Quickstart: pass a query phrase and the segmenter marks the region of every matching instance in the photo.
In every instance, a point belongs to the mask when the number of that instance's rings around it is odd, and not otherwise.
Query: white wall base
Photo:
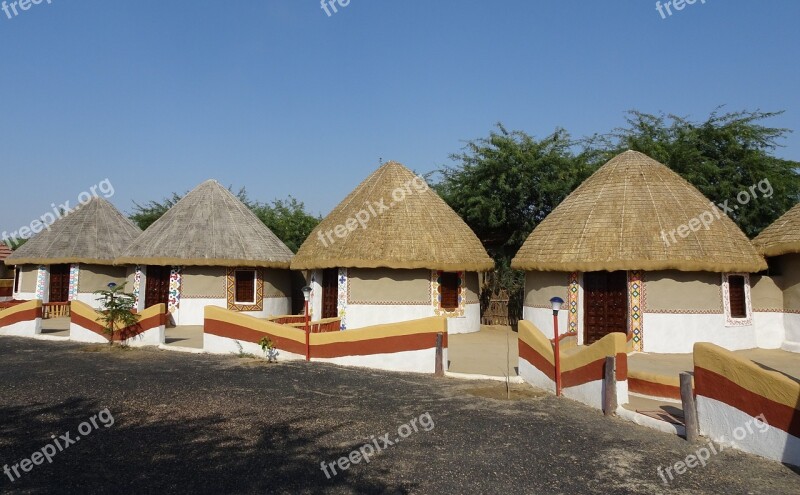
[[[222,337],[213,334],[205,333],[203,338],[204,344],[203,350],[208,353],[214,354],[237,355],[241,353],[252,354],[259,357],[264,357],[264,353],[259,344]],[[304,360],[306,356],[303,356],[278,349],[275,356],[278,361]]]
[[[69,340],[78,342],[93,343],[108,343],[108,339],[75,323],[70,323],[70,331]]]
[[[96,310],[101,309],[101,303],[102,302],[98,301],[99,296],[95,294],[91,293],[78,293],[76,299],[78,301],[86,304],[92,308]]]
[[[42,322],[41,318],[36,318],[35,320],[27,321],[23,321],[0,328],[0,336],[32,337],[40,335],[41,331]]]
[[[756,334],[754,326],[730,327],[725,327],[725,316],[721,314],[675,314],[645,313],[643,319],[643,328],[644,352],[661,353],[692,353],[694,344],[698,342],[709,342],[730,350],[738,350],[757,348]]]
[[[479,332],[481,327],[480,316],[480,303],[465,304],[465,315],[462,317],[447,318],[447,326],[448,334],[461,334]]]
[[[523,319],[532,323],[542,332],[544,336],[550,339],[554,339],[553,318],[553,314],[552,309],[538,308],[523,306]],[[568,310],[560,310],[558,317],[559,335],[569,332]],[[583,337],[579,331],[578,338],[578,343],[582,345]]]
[[[411,351],[383,354],[378,354],[362,356],[348,356],[333,358],[313,358],[312,362],[325,362],[340,365],[362,367],[391,371],[425,373],[433,373],[435,370],[435,361],[436,349],[425,349],[423,350]],[[444,361],[446,364],[447,358],[446,349],[444,352]]]
[[[719,401],[702,396],[697,396],[698,417],[701,433],[718,443],[774,460],[794,465],[800,466],[800,439],[790,435],[783,430],[759,423],[750,415]]]
[[[527,361],[527,360],[520,358],[519,361],[519,368],[518,372],[520,377],[533,386],[549,392],[555,393],[555,384],[549,377]]]
[[[165,343],[165,326],[158,326],[160,327],[150,329],[134,337],[125,340],[123,344],[133,347],[158,346]]]
[[[207,299],[196,299],[182,298],[179,307],[173,314],[176,325],[204,325],[204,310],[206,306],[215,306],[223,308],[227,308],[227,299],[223,298]],[[251,312],[242,312],[240,313],[258,318],[267,318],[271,316],[288,315],[291,311],[291,300],[288,298],[264,298],[263,311]]]

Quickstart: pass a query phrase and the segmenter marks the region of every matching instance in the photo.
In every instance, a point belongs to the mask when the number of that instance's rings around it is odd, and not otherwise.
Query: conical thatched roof
[[[300,270],[341,267],[364,268],[381,267],[403,269],[423,268],[441,270],[488,271],[495,265],[474,233],[454,211],[420,178],[398,162],[387,162],[360,184],[321,222],[302,245],[292,263],[292,268]],[[341,239],[334,232],[348,226],[356,226]],[[360,216],[364,221],[364,228],[356,222]]]
[[[116,260],[116,264],[135,264],[169,266],[239,266],[281,268],[288,268],[293,254],[286,245],[256,217],[254,213],[233,194],[213,179],[201,184],[183,198],[153,224]]]
[[[84,205],[79,205],[66,215],[55,221],[49,228],[37,234],[20,247],[4,261],[8,265],[35,264],[39,265],[77,263],[101,265],[111,265],[116,257],[141,234],[141,230],[125,217],[111,204],[103,198],[96,197]]]
[[[765,256],[777,256],[790,253],[800,253],[800,202],[788,211],[760,233],[753,241],[753,243],[758,251]]]
[[[533,231],[512,262],[512,267],[525,270],[564,271],[666,270],[725,272],[756,272],[766,268],[766,263],[735,223],[721,212],[714,210],[709,200],[693,186],[667,167],[639,152],[627,151],[615,157],[598,170],[574,191]],[[677,231],[684,224],[689,235],[682,239]],[[708,230],[702,224],[695,232],[690,229],[704,219],[708,222]]]

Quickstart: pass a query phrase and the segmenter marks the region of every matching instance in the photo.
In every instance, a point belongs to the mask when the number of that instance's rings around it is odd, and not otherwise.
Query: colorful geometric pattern
[[[346,330],[346,318],[348,295],[348,275],[347,268],[338,268],[338,316],[340,319],[340,330]]]
[[[315,294],[316,293],[315,286],[316,288],[317,270],[313,270],[311,276],[311,281],[309,286],[312,288],[309,299],[308,309],[309,315],[309,319],[313,322]]]
[[[431,289],[433,310],[436,316],[457,317],[463,317],[465,313],[465,299],[463,293],[463,289],[465,285],[464,272],[457,272],[459,281],[458,294],[458,308],[451,310],[445,309],[441,307],[441,297],[440,278],[444,272],[443,271],[431,270]]]
[[[569,312],[568,316],[569,328],[570,333],[578,333],[579,302],[579,276],[578,272],[572,272],[569,274],[568,297],[568,303],[567,308]]]
[[[644,288],[643,271],[628,271],[629,302],[629,337],[631,337],[633,351],[643,351],[643,338]]]
[[[263,278],[260,270],[255,270],[256,284],[255,298],[256,303],[252,305],[237,305],[235,299],[236,295],[235,292],[236,288],[235,279],[236,268],[227,268],[226,282],[227,304],[228,309],[234,311],[262,311],[264,298],[263,294],[264,290]]]
[[[726,320],[725,327],[731,327],[748,326],[752,325],[752,306],[750,288],[749,274],[745,273],[726,273],[722,275],[722,294],[724,310]],[[740,276],[744,277],[745,303],[745,307],[747,314],[747,318],[731,318],[729,290],[729,276]]]
[[[139,308],[140,294],[141,289],[142,271],[140,265],[136,265],[134,271],[134,278],[133,289],[132,294],[134,295],[135,303],[135,308]]]
[[[169,293],[168,306],[168,312],[173,313],[180,307],[181,275],[181,267],[172,267],[170,271]]]
[[[68,300],[71,301],[77,299],[78,292],[79,288],[79,264],[71,264],[69,274],[69,281]]]
[[[46,285],[45,281],[47,277],[47,269],[45,265],[40,265],[37,272],[36,289],[36,299],[40,300],[44,300]]]

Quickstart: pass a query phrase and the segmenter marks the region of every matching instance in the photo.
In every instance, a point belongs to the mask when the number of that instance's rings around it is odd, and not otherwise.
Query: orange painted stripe
[[[562,387],[572,387],[598,380],[604,379],[605,359],[600,359],[578,368],[564,372],[562,372]],[[527,361],[551,379],[554,380],[555,372],[554,365],[550,363],[547,359],[522,340],[519,340],[519,356]],[[620,352],[617,356],[617,365],[616,376],[618,381],[623,381],[628,379],[627,355]]]
[[[694,377],[696,395],[705,397],[719,401],[755,417],[763,414],[770,426],[780,429],[795,437],[800,438],[800,410],[771,400],[767,398],[742,387],[729,379],[712,371],[699,367],[695,367]]]
[[[254,330],[227,322],[206,318],[203,332],[221,337],[258,344],[264,336],[268,336],[277,348],[281,350],[305,356],[306,350],[305,343],[277,336],[264,332]],[[301,330],[296,331],[301,332]]]
[[[156,314],[139,322],[137,325],[127,327],[116,333],[115,332],[114,341],[120,341],[132,338],[146,331],[157,327],[165,323],[166,319],[166,315],[160,314]],[[74,311],[71,315],[71,322],[76,324],[105,338],[108,339],[108,335],[102,325],[79,314]]]
[[[539,370],[549,378],[553,379],[554,375],[554,365],[551,363],[523,340],[519,338],[519,357],[526,360],[533,366]]]
[[[680,387],[673,386],[649,381],[639,378],[629,377],[628,380],[630,392],[638,393],[656,397],[679,399],[681,400]]]
[[[42,318],[42,312],[41,308],[33,308],[29,310],[20,311],[7,316],[0,319],[0,327],[9,326],[18,323],[28,321],[32,321],[38,318]]]
[[[312,346],[311,353],[313,358],[330,358],[350,356],[361,356],[379,354],[383,354],[430,349],[434,349],[436,345],[436,333],[421,333],[416,334],[386,337],[350,342],[341,342],[329,344]],[[443,348],[447,348],[447,335],[443,333]]]

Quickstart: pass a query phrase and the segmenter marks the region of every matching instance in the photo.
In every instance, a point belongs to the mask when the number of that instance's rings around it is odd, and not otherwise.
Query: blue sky
[[[786,110],[770,124],[800,131],[800,66],[798,61],[800,1],[699,0],[663,20],[651,0],[582,1],[480,0],[354,0],[329,18],[316,0],[161,1],[81,0],[45,0],[10,18],[0,10],[0,160],[3,187],[0,230],[14,231],[50,210],[50,203],[75,202],[79,193],[108,178],[114,187],[113,203],[128,214],[134,199],[141,202],[187,191],[210,177],[237,189],[246,185],[251,197],[265,201],[294,195],[315,214],[327,214],[349,191],[379,165],[379,158],[398,160],[420,173],[439,168],[470,139],[486,136],[496,122],[542,137],[561,125],[577,136],[606,132],[624,123],[625,110],[663,111],[702,119],[719,104],[731,109]],[[785,142],[778,155],[800,161],[800,132]]]

